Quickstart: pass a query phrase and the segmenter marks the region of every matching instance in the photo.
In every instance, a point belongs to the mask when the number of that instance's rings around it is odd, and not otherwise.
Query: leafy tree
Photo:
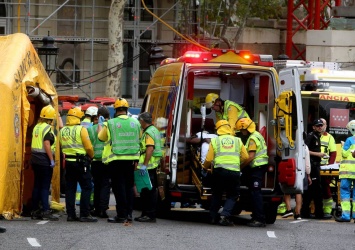
[[[217,36],[226,43],[229,48],[235,47],[236,43],[242,34],[248,18],[257,17],[265,20],[270,19],[278,19],[281,15],[281,7],[286,5],[286,0],[222,0],[218,1],[214,0],[200,0],[199,4],[200,12],[200,23],[203,30],[213,36]],[[182,0],[181,4],[183,8],[182,20],[184,28],[188,22],[187,10],[192,8],[191,1],[187,0]],[[233,39],[226,39],[227,27],[238,27],[236,28]]]

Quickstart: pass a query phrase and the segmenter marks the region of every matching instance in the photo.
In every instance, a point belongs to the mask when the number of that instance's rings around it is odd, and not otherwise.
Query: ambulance
[[[161,184],[164,189],[160,198],[158,206],[158,212],[170,212],[171,204],[176,202],[200,205],[208,210],[211,197],[211,189],[208,181],[201,176],[200,147],[189,143],[191,137],[202,131],[215,132],[216,115],[212,109],[205,110],[205,98],[208,93],[216,93],[224,100],[231,100],[243,106],[257,126],[257,130],[263,135],[267,142],[269,159],[268,168],[263,181],[262,189],[266,221],[269,225],[275,222],[277,214],[277,207],[282,201],[282,191],[295,192],[303,191],[304,164],[305,160],[304,149],[304,124],[302,112],[301,90],[299,81],[300,77],[296,67],[286,68],[277,73],[273,65],[273,59],[271,55],[263,55],[253,54],[247,50],[233,50],[213,49],[206,51],[188,51],[178,58],[169,58],[162,61],[161,65],[155,72],[151,79],[146,92],[141,111],[146,111],[152,114],[155,126],[160,130],[164,149],[164,154],[161,165],[161,170],[166,172],[166,181]],[[252,210],[250,193],[242,174],[241,193],[235,208],[235,214]]]
[[[317,118],[324,118],[327,122],[327,130],[334,138],[337,145],[337,155],[336,162],[340,162],[341,158],[341,141],[345,141],[351,135],[346,127],[349,121],[355,119],[355,71],[342,69],[340,63],[334,62],[319,62],[292,60],[286,60],[283,65],[285,67],[297,67],[300,77],[302,101],[302,106],[305,107],[303,114],[303,119],[305,122],[305,130],[307,133],[312,131],[312,121]],[[282,61],[273,61],[278,68],[282,68]]]

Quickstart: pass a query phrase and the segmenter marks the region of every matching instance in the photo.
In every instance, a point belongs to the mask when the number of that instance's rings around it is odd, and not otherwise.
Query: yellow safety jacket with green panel
[[[73,126],[65,126],[60,130],[61,135],[60,140],[62,148],[63,153],[68,156],[76,156],[76,154],[85,155],[86,155],[86,151],[83,144],[81,137],[81,131],[83,127],[83,126],[79,125],[75,125]],[[76,159],[72,158],[66,158],[66,161],[76,161]]]
[[[355,179],[355,159],[352,155],[351,151],[355,150],[355,144],[352,144],[348,150],[342,150],[342,159],[340,163],[339,174],[339,178],[342,179],[348,178],[351,179]]]
[[[162,156],[161,139],[160,131],[155,127],[156,126],[151,125],[144,130],[140,143],[140,156],[138,166],[137,168],[140,169],[140,168],[144,163],[145,158],[146,154],[146,135],[148,134],[154,141],[154,150],[152,155],[147,166],[147,169],[152,169],[156,168],[159,164],[160,160]]]
[[[51,132],[51,127],[49,124],[45,123],[40,123],[36,125],[33,131],[33,135],[31,145],[31,152],[36,153],[46,153],[44,146],[43,140],[45,136],[48,132]]]
[[[126,115],[121,115],[111,120],[111,128],[112,130],[116,125],[118,129],[118,127],[122,126],[122,121],[125,121],[125,123],[130,128],[125,128],[125,133],[134,133],[135,135],[132,134],[131,142],[128,137],[124,139],[128,141],[126,143],[130,145],[131,149],[125,149],[126,152],[131,151],[133,154],[118,154],[114,153],[113,148],[113,141],[112,136],[119,136],[120,132],[118,131],[111,131],[108,122],[104,122],[104,124],[107,128],[108,142],[107,140],[103,151],[102,158],[102,162],[106,164],[112,161],[119,160],[139,160],[139,155],[140,157],[139,151],[140,147],[139,145],[140,125],[138,121],[134,118],[129,117]],[[123,145],[116,145],[116,150]],[[120,142],[116,140],[116,144]],[[117,122],[112,122],[114,119]],[[114,134],[111,133],[114,132]]]
[[[266,145],[264,138],[258,131],[254,131],[249,137],[246,143],[246,147],[248,148],[250,140],[252,138],[256,145],[256,150],[254,159],[253,160],[250,164],[251,168],[256,167],[268,164],[267,146]]]
[[[240,172],[240,154],[242,143],[240,138],[229,135],[222,135],[211,139],[211,143],[213,148],[215,157],[214,162],[214,168],[223,168],[228,170]]]
[[[96,124],[92,126],[88,128],[87,128],[90,140],[93,146],[94,152],[94,160],[101,160],[105,144],[105,142],[101,142],[98,138],[98,132],[97,134],[98,124]]]
[[[249,118],[249,116],[247,112],[245,111],[243,107],[242,107],[238,104],[232,101],[228,100],[227,99],[224,103],[224,110],[223,114],[219,113],[216,113],[218,120],[225,119],[223,120],[228,120],[228,108],[229,106],[233,106],[237,109],[240,114],[239,113],[238,119],[243,118]]]

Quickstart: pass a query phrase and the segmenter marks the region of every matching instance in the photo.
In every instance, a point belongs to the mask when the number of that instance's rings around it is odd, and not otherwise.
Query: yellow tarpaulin
[[[38,119],[41,110],[46,104],[46,100],[50,102],[58,114],[58,99],[56,91],[40,61],[36,51],[27,35],[19,33],[0,37],[0,101],[1,107],[0,112],[1,116],[0,123],[0,214],[7,219],[15,218],[21,216],[22,210],[31,206],[31,199],[33,183],[33,174],[29,161],[31,154],[31,147],[32,131]],[[60,177],[59,150],[56,150],[56,166],[54,169],[52,183],[52,199],[59,202],[59,187]],[[37,96],[35,92],[30,95],[27,92],[35,90],[40,91]],[[58,131],[58,121],[52,130]],[[57,141],[57,149],[59,149],[58,140]]]

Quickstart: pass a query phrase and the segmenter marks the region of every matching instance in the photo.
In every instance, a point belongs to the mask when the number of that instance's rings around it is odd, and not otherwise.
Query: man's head
[[[129,106],[129,105],[126,99],[122,98],[118,98],[115,102],[114,105],[115,111],[116,109],[116,114],[127,114]]]
[[[320,118],[321,121],[323,122],[322,133],[325,133],[327,128],[327,123],[325,119],[324,118]]]
[[[93,124],[97,124],[98,122],[98,118],[97,114],[98,112],[98,108],[94,106],[89,106],[91,107],[88,107],[85,113],[85,117],[86,117],[91,120],[92,123],[93,121]]]
[[[102,116],[106,119],[109,119],[110,118],[110,114],[108,108],[105,106],[101,106],[98,110],[98,117],[101,116]]]
[[[215,111],[218,112],[222,112],[223,108],[223,104],[224,104],[223,100],[220,98],[219,98],[218,94],[213,93],[209,93],[205,98],[206,108],[210,108]]]
[[[351,120],[347,125],[346,127],[354,137],[355,135],[355,120]]]
[[[84,114],[80,107],[76,107],[72,108],[68,111],[66,123],[68,125],[73,125],[80,124],[81,120],[81,119],[84,115]]]
[[[46,105],[48,106],[43,107],[40,113],[40,118],[44,120],[46,120],[47,123],[51,123],[55,118],[56,114],[55,109],[50,105]]]
[[[140,114],[139,113],[138,120],[140,123],[143,129],[147,127],[152,124],[152,115],[148,112],[144,112]]]
[[[323,125],[324,125],[322,120],[320,119],[315,119],[313,122],[313,129],[315,132],[322,133],[323,129]]]
[[[219,120],[216,124],[215,128],[217,132],[218,135],[224,135],[229,134],[229,136],[233,132],[231,127],[230,126],[229,122],[225,120]]]
[[[256,128],[256,126],[254,122],[249,118],[242,118],[238,120],[235,127],[236,130],[241,132],[243,135],[247,135],[249,131],[250,134],[251,133],[255,132]]]

